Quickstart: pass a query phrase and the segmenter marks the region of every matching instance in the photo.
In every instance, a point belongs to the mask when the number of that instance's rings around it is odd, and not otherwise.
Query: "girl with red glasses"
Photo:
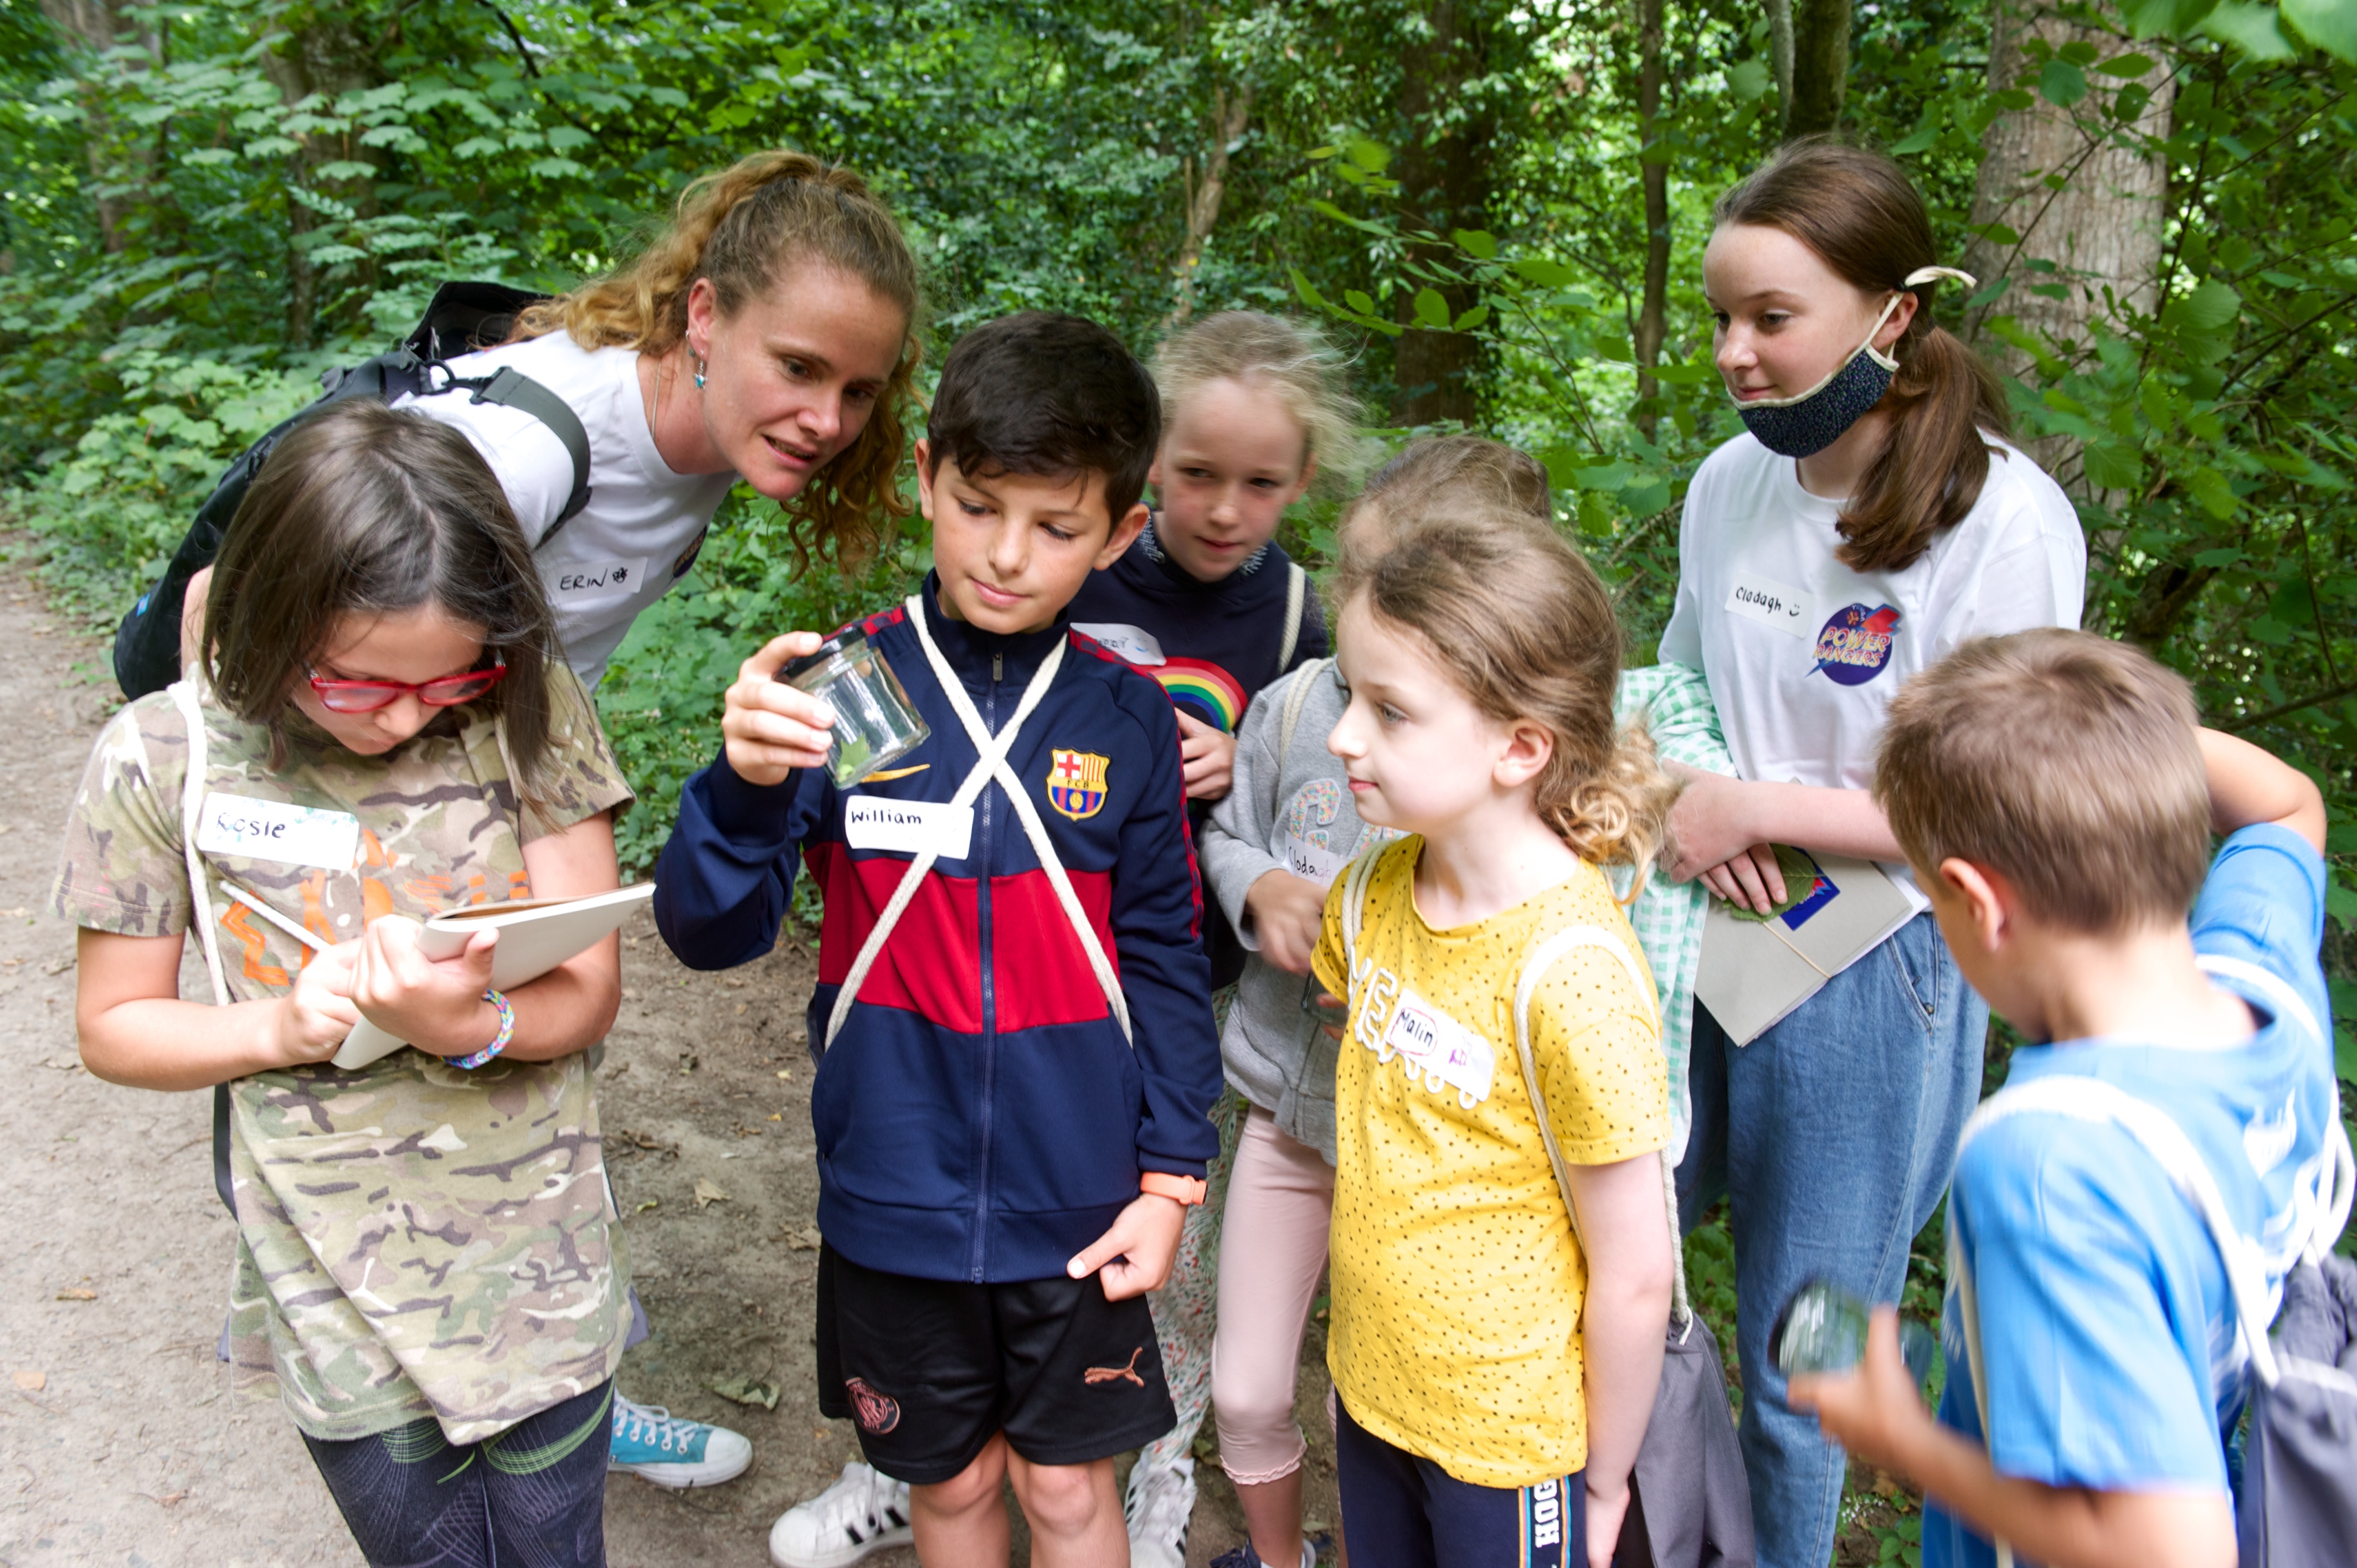
[[[417,941],[425,916],[484,899],[582,896],[618,886],[611,814],[630,798],[582,684],[564,662],[532,553],[493,474],[462,433],[416,413],[353,401],[328,408],[280,442],[253,483],[229,533],[204,608],[199,672],[123,709],[101,736],[75,803],[53,904],[80,929],[77,1021],[85,1065],[108,1080],[164,1090],[216,1088],[216,1181],[238,1224],[228,1344],[238,1384],[284,1403],[370,1563],[599,1564],[611,1383],[630,1319],[607,1193],[587,1049],[604,1036],[619,1006],[619,941],[612,937],[508,995],[489,988],[493,932],[454,961],[427,961]],[[328,1059],[363,1015],[412,1046],[350,1071]],[[220,1004],[179,997],[179,957],[194,929]]]

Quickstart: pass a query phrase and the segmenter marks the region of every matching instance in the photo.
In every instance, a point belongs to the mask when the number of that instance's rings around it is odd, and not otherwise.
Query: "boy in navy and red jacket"
[[[856,1420],[868,1462],[913,1486],[913,1526],[920,1561],[1004,1560],[1000,1479],[1011,1476],[1043,1563],[1122,1562],[1127,1547],[1111,1457],[1161,1434],[1175,1420],[1143,1294],[1161,1283],[1218,1140],[1207,1113],[1222,1085],[1176,718],[1160,685],[1070,628],[1066,607],[1088,576],[1120,558],[1146,520],[1139,499],[1160,421],[1153,381],[1111,332],[1074,317],[1028,312],[975,328],[949,355],[916,456],[922,509],[933,525],[935,569],[911,602],[861,621],[931,731],[920,746],[845,792],[823,770],[830,716],[820,701],[774,678],[780,665],[818,647],[812,633],[781,636],[748,661],[726,698],[722,757],[689,781],[658,872],[657,919],[668,945],[693,968],[735,966],[770,950],[785,916],[797,853],[825,892],[818,983],[808,1014],[817,1066],[812,1105],[821,1182],[817,1344],[822,1411]],[[858,961],[913,862],[935,856],[864,972]],[[1003,764],[971,789],[983,736],[1007,742]]]

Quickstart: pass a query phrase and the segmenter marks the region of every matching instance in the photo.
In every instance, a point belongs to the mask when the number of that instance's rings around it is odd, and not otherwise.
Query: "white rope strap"
[[[186,677],[167,688],[187,728],[188,746],[181,802],[183,845],[191,893],[191,923],[198,929],[216,1005],[231,1004],[213,929],[213,909],[200,854],[197,847],[208,754],[208,740],[196,688],[192,680]]]
[[[926,626],[920,598],[911,596],[907,610],[935,674],[978,753],[974,765],[952,796],[951,804],[969,807],[994,777],[1004,785],[1066,913],[1079,936],[1126,1039],[1131,1034],[1130,1020],[1118,982],[1037,816],[1006,758],[1027,720],[1044,697],[1060,666],[1066,644],[1057,641],[1027,687],[1014,714],[995,737],[987,731],[953,671],[941,654]],[[848,1018],[850,1007],[887,940],[939,856],[927,849],[909,865],[896,890],[857,953],[831,1011],[824,1044],[830,1047]]]
[[[2155,1160],[2203,1221],[2221,1257],[2243,1337],[2255,1371],[2269,1388],[2278,1382],[2279,1371],[2266,1330],[2273,1313],[2266,1302],[2265,1262],[2257,1248],[2235,1230],[2215,1179],[2190,1138],[2168,1114],[2104,1080],[2073,1075],[2055,1075],[2002,1090],[1973,1112],[1959,1141],[1959,1154],[1980,1131],[2016,1113],[2033,1111],[2070,1117],[2082,1122],[2119,1125]]]
[[[1028,793],[1005,758],[1034,698],[1027,689],[1026,703],[1006,727],[1009,746],[996,750],[992,771],[1009,800],[1079,940],[1125,1039],[1134,1044],[1134,1035],[1126,1002],[1115,972],[1080,902]],[[911,596],[911,618],[927,657],[960,720],[979,749],[988,734],[974,703],[931,638],[918,601]],[[1043,671],[1060,665],[1069,640],[1060,639],[1043,663]],[[1048,678],[1035,675],[1034,684],[1044,696]]]
[[[847,1019],[852,1004],[888,940],[938,857],[938,851],[928,848],[909,864],[894,893],[856,954],[831,1011],[823,1045],[830,1047]],[[1041,664],[1023,695],[1011,720],[996,738],[980,730],[978,721],[967,726],[980,755],[950,800],[952,806],[969,807],[991,779],[995,768],[1016,739],[1022,725],[1044,694],[1060,663],[1060,642]],[[922,606],[914,596],[909,602],[909,617],[923,635]],[[943,672],[941,682],[947,690],[963,695],[953,672]],[[934,652],[929,638],[926,650]]]
[[[1577,1215],[1566,1163],[1549,1121],[1530,1042],[1528,1018],[1530,1004],[1543,976],[1564,953],[1577,948],[1601,948],[1619,959],[1641,999],[1650,991],[1646,977],[1625,944],[1605,929],[1592,926],[1574,926],[1555,932],[1526,962],[1517,981],[1512,1009],[1517,1049],[1527,1095],[1576,1237],[1577,1233]],[[1664,1149],[1657,1158],[1662,1169],[1673,1264],[1673,1319],[1690,1331],[1694,1316],[1688,1297],[1678,1224],[1674,1170]],[[1657,1035],[1660,1020],[1653,1018]]]
[[[2307,1236],[2299,1255],[2305,1262],[2317,1262],[2335,1246],[2346,1226],[2357,1191],[2357,1157],[2352,1155],[2346,1126],[2337,1116],[2330,1119],[2327,1133],[2327,1169],[2321,1176],[2319,1187],[2295,1189],[2295,1203],[2312,1213],[2305,1215]],[[2209,975],[2244,983],[2267,999],[2279,1019],[2288,1019],[2301,1026],[2329,1056],[2330,1047],[2317,1015],[2293,988],[2279,976],[2255,964],[2223,955],[2199,954],[2196,962]]]
[[[1277,671],[1281,675],[1291,663],[1297,648],[1302,621],[1308,578],[1305,569],[1297,563],[1288,561],[1286,598]]]
[[[1961,1321],[1969,1363],[1972,1390],[1980,1423],[1984,1449],[1994,1452],[1986,1390],[1986,1369],[1982,1348],[1975,1288],[1969,1262],[1963,1254],[1954,1219],[1953,1193],[1945,1230],[1947,1251],[1947,1274],[1957,1289]],[[2008,1541],[2001,1536],[1991,1537],[1996,1568],[2015,1568],[2015,1559]]]
[[[1355,986],[1362,977],[1359,972],[1356,955],[1356,943],[1362,923],[1364,899],[1379,857],[1385,844],[1378,844],[1361,851],[1344,873],[1341,930],[1349,984]]]

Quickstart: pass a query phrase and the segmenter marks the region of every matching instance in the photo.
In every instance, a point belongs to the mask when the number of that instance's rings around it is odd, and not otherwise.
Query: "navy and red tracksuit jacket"
[[[1053,1278],[1137,1196],[1142,1170],[1202,1177],[1218,1141],[1208,1113],[1223,1080],[1200,933],[1203,901],[1188,822],[1177,723],[1160,685],[1059,621],[1040,633],[1000,637],[942,617],[931,575],[921,594],[929,631],[993,733],[1007,722],[1044,657],[1060,639],[1071,646],[1008,756],[1119,978],[1135,1038],[1125,1040],[1077,936],[998,781],[977,795],[968,857],[937,860],[876,960],[831,1050],[823,1031],[853,961],[915,855],[846,845],[845,799],[823,769],[801,770],[773,788],[746,783],[722,757],[689,779],[657,871],[656,918],[681,961],[699,970],[736,966],[770,951],[786,916],[797,851],[824,894],[818,979],[807,1015],[817,1067],[811,1101],[822,1190],[817,1220],[831,1247],[861,1266],[912,1276],[981,1283]],[[947,803],[978,757],[900,607],[858,623],[898,675],[931,733],[920,746],[849,795]],[[1071,788],[1101,757],[1102,789]]]

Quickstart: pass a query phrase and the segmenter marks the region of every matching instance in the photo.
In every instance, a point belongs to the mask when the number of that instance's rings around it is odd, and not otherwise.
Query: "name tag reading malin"
[[[1738,575],[1724,607],[1725,611],[1774,628],[1802,640],[1812,640],[1816,630],[1805,596],[1792,587],[1758,575]]]
[[[1461,1108],[1469,1109],[1489,1098],[1494,1069],[1494,1058],[1488,1040],[1409,991],[1404,990],[1383,1036],[1380,1060],[1401,1059],[1410,1079],[1420,1079],[1430,1092],[1456,1089]]]
[[[209,791],[199,809],[196,847],[202,854],[317,867],[338,872],[352,870],[358,860],[360,824],[355,814]]]
[[[940,802],[890,800],[854,794],[845,800],[845,841],[853,849],[871,849],[913,855],[931,851],[942,859],[963,860],[970,852],[974,813],[972,807]]]

